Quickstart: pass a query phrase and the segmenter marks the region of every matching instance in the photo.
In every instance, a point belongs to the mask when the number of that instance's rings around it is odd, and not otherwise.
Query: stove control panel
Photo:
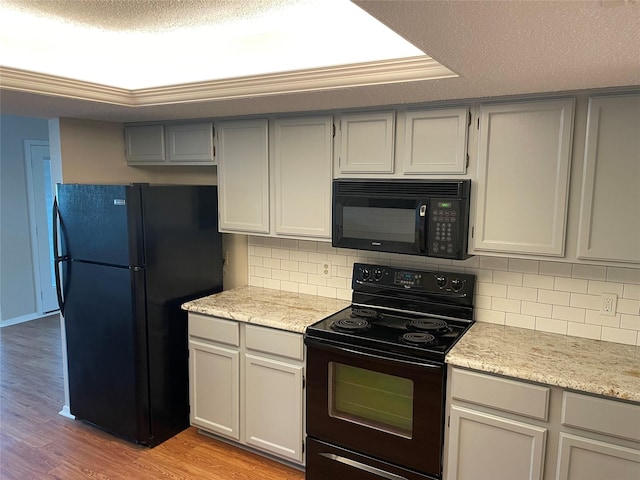
[[[378,288],[401,288],[405,290],[414,290],[429,294],[435,294],[463,296],[473,295],[475,284],[475,276],[456,272],[426,271],[357,263],[353,266],[353,279],[352,286],[355,291],[364,291],[369,290],[373,287]]]

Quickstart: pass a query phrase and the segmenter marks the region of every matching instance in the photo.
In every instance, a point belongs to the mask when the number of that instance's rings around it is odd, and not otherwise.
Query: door
[[[63,263],[65,309],[64,314],[68,361],[70,404],[71,413],[80,419],[85,420],[117,435],[133,441],[145,442],[150,438],[149,408],[146,349],[146,333],[144,287],[144,271],[73,261]]]
[[[34,274],[38,312],[45,313],[54,311],[58,309],[55,286],[55,279],[53,267],[52,215],[53,195],[53,185],[51,175],[51,162],[49,154],[49,144],[45,141],[25,141],[25,153],[27,165],[27,176],[31,222],[31,232],[34,263]]]

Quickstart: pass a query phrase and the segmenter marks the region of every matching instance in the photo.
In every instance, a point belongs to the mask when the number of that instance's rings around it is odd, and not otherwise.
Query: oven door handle
[[[409,480],[405,477],[368,465],[359,462],[345,457],[330,453],[319,453],[319,455],[329,459],[355,468],[380,477],[390,480]]]
[[[381,355],[371,352],[364,351],[363,349],[359,349],[347,348],[323,341],[306,337],[305,342],[306,346],[311,346],[322,349],[344,353],[363,356],[377,360],[399,363],[412,366],[431,368],[437,369],[442,368],[442,365],[432,364],[428,363],[416,362],[409,360],[401,359],[394,357]]]

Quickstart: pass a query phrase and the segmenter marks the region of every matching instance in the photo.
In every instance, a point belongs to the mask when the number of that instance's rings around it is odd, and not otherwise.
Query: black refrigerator
[[[184,301],[222,291],[222,241],[217,225],[217,191],[215,186],[171,186],[140,184],[113,185],[58,184],[54,213],[54,244],[60,243],[60,250],[55,252],[58,298],[64,319],[67,351],[70,412],[75,417],[137,444],[155,446],[189,426],[187,315],[180,307]]]

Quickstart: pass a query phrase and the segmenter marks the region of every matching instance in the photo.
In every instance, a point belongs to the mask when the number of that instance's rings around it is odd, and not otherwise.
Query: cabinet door
[[[340,122],[341,134],[341,153],[338,168],[340,174],[379,173],[393,173],[395,125],[395,112],[382,112],[378,113],[354,114],[343,115]]]
[[[403,162],[403,174],[461,174],[465,173],[467,162],[467,137],[469,112],[468,108],[457,108],[425,111],[411,111],[406,113],[406,119]]]
[[[214,164],[213,147],[213,134],[212,125],[209,121],[204,123],[171,125],[167,126],[167,138],[168,160],[170,162],[182,164]]]
[[[560,432],[560,440],[558,450],[558,462],[556,480],[600,480],[604,479],[627,480],[637,480],[640,476],[640,450],[631,449],[607,443],[580,437]]]
[[[568,182],[573,122],[574,99],[542,101],[503,105],[482,105],[480,113],[480,131],[474,243],[474,251],[483,251],[558,256],[564,255],[564,247],[568,191]]]
[[[303,427],[303,392],[302,388],[303,376],[303,366],[266,358],[245,353],[245,435],[247,444],[295,462],[302,463]]]
[[[208,343],[189,340],[190,416],[191,424],[235,440],[239,440],[239,381],[240,373],[239,354],[238,350],[229,349]]]
[[[450,429],[447,479],[456,480],[542,480],[547,429],[452,405],[450,415]]]
[[[269,233],[269,187],[268,164],[268,135],[267,120],[259,120],[222,122],[217,125],[217,136],[219,153],[218,164],[219,225],[222,232]]]
[[[129,126],[124,126],[125,142],[125,153],[128,164],[152,164],[165,163],[165,148],[164,125],[151,125]]]
[[[640,263],[640,95],[624,95],[626,96],[592,97],[589,102],[585,156],[583,175],[577,255],[579,259],[592,259]]]
[[[323,238],[331,238],[332,137],[333,133],[332,116],[298,119],[275,119],[274,193],[275,201],[275,233]]]

